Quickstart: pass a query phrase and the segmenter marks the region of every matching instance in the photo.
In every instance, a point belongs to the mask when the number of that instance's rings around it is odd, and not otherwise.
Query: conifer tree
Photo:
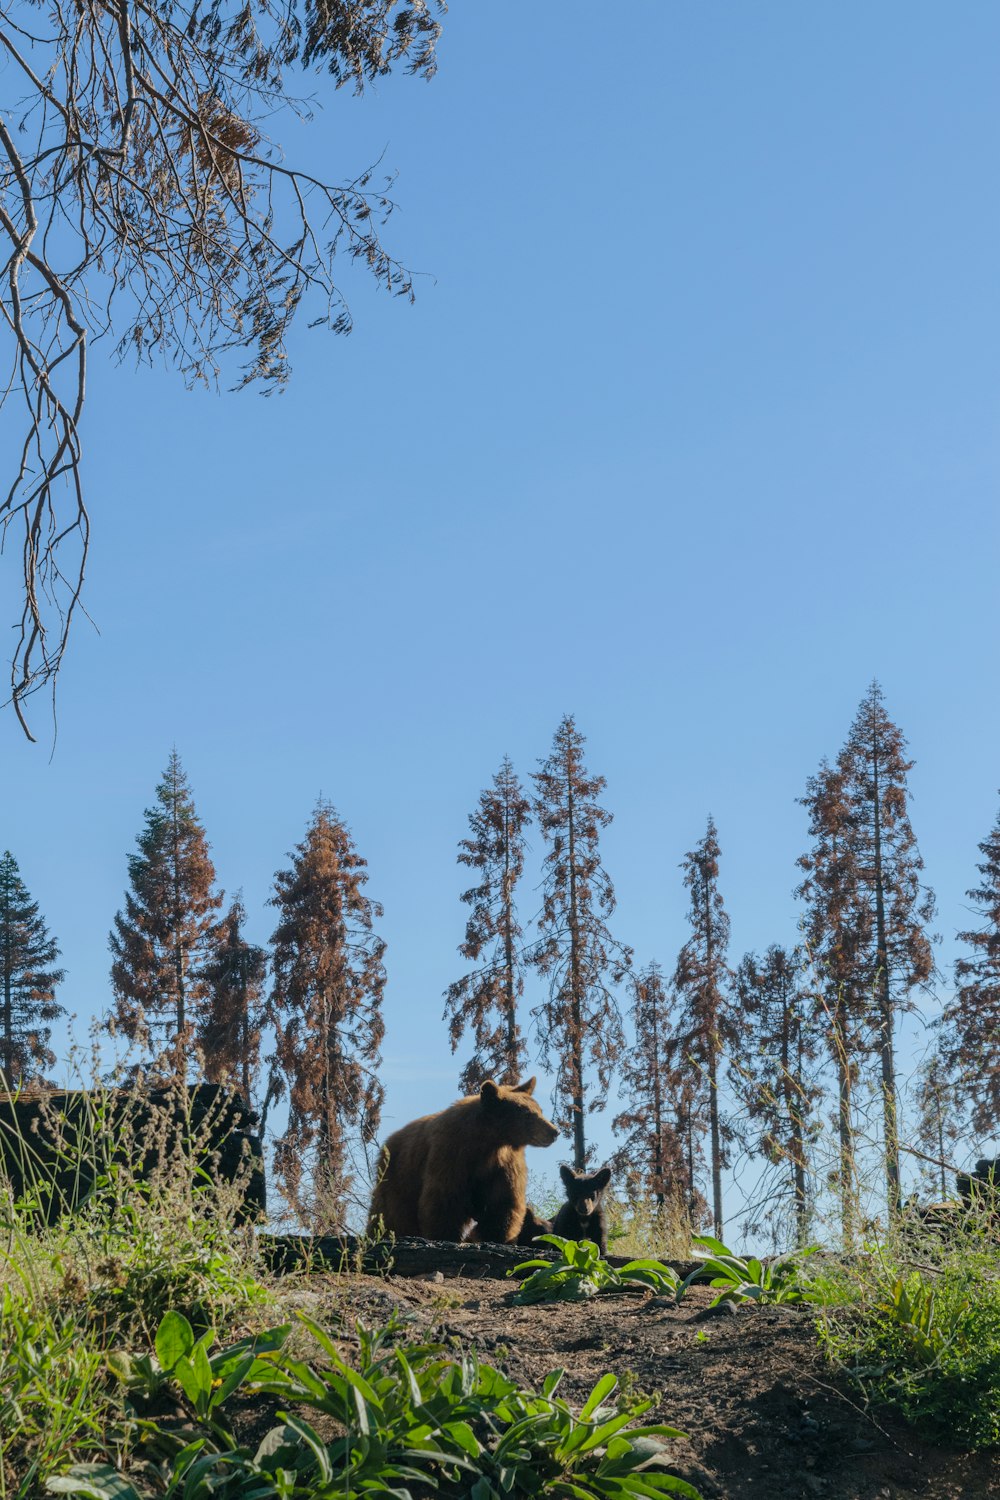
[[[204,829],[196,813],[193,797],[175,748],[137,841],[138,851],[128,857],[130,888],[126,893],[124,910],[117,913],[109,944],[113,959],[111,975],[115,1004],[111,1025],[133,1041],[157,1045],[170,1055],[178,1077],[187,1076],[191,1046],[203,1040],[209,991],[203,971],[213,949],[214,915],[222,903],[222,894],[215,891],[215,874]]]
[[[269,1095],[280,1098],[287,1084],[289,1099],[288,1127],[276,1147],[275,1166],[290,1201],[306,1223],[329,1228],[342,1213],[352,1185],[358,1150],[365,1152],[377,1135],[384,1091],[376,1075],[384,1030],[381,1009],[385,980],[384,941],[373,932],[383,907],[363,894],[368,878],[366,862],[356,851],[349,832],[329,801],[319,800],[303,841],[292,852],[290,867],[277,873],[272,901],[280,916],[273,937],[273,986],[267,1013],[277,1035]]]
[[[41,916],[38,903],[31,900],[13,855],[7,850],[0,861],[0,1074],[0,1089],[15,1089],[53,1064],[55,1057],[49,1046],[52,1022],[65,1013],[56,1001],[54,992],[65,976],[63,970],[52,967],[61,952]]]
[[[879,1064],[887,1195],[890,1218],[897,1215],[901,1207],[898,1111],[894,1031],[897,1014],[913,1008],[912,990],[927,983],[934,971],[931,938],[926,930],[935,910],[934,893],[921,883],[922,862],[910,822],[907,803],[907,775],[914,762],[905,759],[905,738],[885,712],[883,692],[874,680],[861,704],[837,764],[846,778],[847,795],[853,810],[850,854],[855,867],[855,885],[870,913],[874,938],[863,972],[868,993],[874,997],[875,1051]]]
[[[861,1062],[871,1044],[868,1032],[871,1004],[865,986],[863,955],[870,951],[873,929],[872,913],[860,890],[860,872],[854,857],[854,809],[850,800],[845,770],[824,760],[817,775],[808,779],[806,796],[798,800],[808,809],[812,848],[797,861],[805,876],[795,894],[807,904],[803,927],[806,945],[818,976],[817,1016],[837,1082],[836,1122],[838,1137],[838,1158],[835,1176],[839,1199],[843,1242],[848,1250],[855,1242],[859,1220],[856,1165],[856,1132],[854,1100]]]
[[[694,1160],[687,1157],[694,1140],[681,1138],[679,1123],[689,1124],[684,1111],[684,1069],[678,1066],[669,995],[659,965],[651,962],[641,973],[631,976],[633,1043],[623,1054],[621,1095],[627,1107],[611,1122],[614,1132],[625,1137],[616,1153],[616,1166],[625,1176],[632,1198],[652,1200],[660,1209],[670,1202],[686,1210],[694,1192]]]
[[[814,1067],[820,1048],[820,1030],[813,991],[806,981],[803,954],[797,949],[790,953],[775,943],[762,958],[752,953],[746,955],[737,970],[735,988],[746,1040],[732,1066],[738,1092],[744,1099],[757,1135],[757,1147],[768,1160],[785,1168],[794,1213],[797,1245],[806,1244],[810,1204],[808,1188],[808,1149],[813,1130],[812,1115],[821,1094]]]
[[[606,786],[605,778],[588,774],[583,759],[584,739],[571,716],[565,716],[557,730],[550,754],[534,775],[537,790],[536,815],[548,848],[543,865],[543,902],[539,925],[541,936],[531,959],[549,983],[548,998],[532,1012],[539,1029],[543,1064],[556,1073],[555,1122],[572,1133],[574,1166],[580,1171],[588,1158],[585,1130],[585,1114],[604,1109],[612,1070],[621,1056],[624,1038],[620,1014],[612,987],[620,983],[631,965],[631,951],[612,936],[606,921],[617,905],[612,884],[600,860],[600,834],[613,818],[596,800]],[[596,1071],[596,1088],[587,1080],[588,1065]]]
[[[944,1199],[949,1197],[949,1166],[965,1133],[965,1122],[962,1109],[963,1093],[957,1085],[946,1060],[938,1050],[923,1063],[918,1073],[916,1098],[917,1110],[916,1131],[917,1143],[923,1154],[920,1172],[921,1178],[926,1187]]]
[[[692,931],[677,960],[674,982],[680,1005],[678,1028],[680,1055],[696,1074],[696,1096],[709,1124],[714,1233],[721,1239],[724,1231],[721,1173],[725,1162],[724,1133],[728,1130],[720,1108],[719,1093],[721,1066],[726,1051],[738,1038],[738,1025],[730,993],[732,975],[726,961],[730,925],[719,888],[719,845],[714,820],[710,816],[705,836],[683,861],[684,883],[691,895],[689,915]]]
[[[956,962],[957,991],[954,1000],[946,1008],[941,1019],[943,1056],[970,1108],[972,1128],[981,1136],[995,1136],[1000,1128],[1000,813],[993,828],[979,848],[984,860],[977,866],[982,882],[966,894],[978,910],[980,924],[957,935],[972,950]]]
[[[202,976],[208,991],[205,1016],[201,1032],[205,1061],[205,1074],[209,1081],[238,1086],[245,1102],[252,1105],[259,1064],[268,962],[265,950],[247,941],[242,933],[247,916],[239,893],[213,931],[213,951],[203,967]]]
[[[521,1077],[527,1054],[516,1010],[524,989],[519,927],[514,897],[524,867],[525,829],[530,820],[530,806],[509,759],[505,757],[492,785],[481,794],[477,810],[469,818],[471,837],[460,840],[458,862],[477,871],[480,883],[463,893],[461,900],[471,907],[464,941],[458,949],[463,958],[479,965],[473,972],[454,982],[447,990],[445,1016],[450,1017],[449,1032],[452,1052],[456,1051],[467,1028],[472,1032],[475,1050],[462,1071],[459,1085],[467,1095],[477,1091],[487,1077],[511,1085]]]

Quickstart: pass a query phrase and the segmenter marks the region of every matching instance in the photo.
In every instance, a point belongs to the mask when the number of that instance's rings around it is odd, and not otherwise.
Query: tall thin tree
[[[548,848],[544,861],[542,912],[539,919],[540,938],[531,958],[549,985],[547,999],[532,1012],[537,1022],[543,1062],[556,1072],[555,1122],[572,1133],[574,1164],[579,1171],[587,1162],[585,1115],[605,1108],[612,1072],[622,1053],[625,1037],[613,987],[621,983],[631,964],[631,950],[615,940],[607,924],[616,904],[613,886],[600,860],[600,835],[613,818],[596,800],[607,786],[604,777],[589,775],[583,760],[585,740],[568,714],[557,729],[551,751],[535,774],[537,818]],[[587,1078],[588,1065],[596,1072],[596,1087]]]
[[[247,1105],[253,1103],[260,1059],[261,1033],[264,1017],[268,957],[264,949],[247,941],[243,931],[246,919],[242,896],[238,893],[214,931],[212,951],[202,970],[202,977],[208,989],[206,1012],[202,1029],[206,1076],[210,1081],[238,1086]]]
[[[909,818],[907,778],[913,762],[905,757],[905,738],[886,713],[883,693],[877,681],[873,681],[860,705],[838,763],[845,776],[849,798],[854,810],[851,851],[857,873],[857,887],[870,912],[874,929],[874,946],[867,955],[866,989],[874,998],[875,1050],[879,1063],[887,1198],[890,1217],[897,1216],[901,1207],[898,1108],[894,1032],[897,1015],[914,1007],[912,990],[928,983],[934,971],[931,937],[926,930],[936,910],[933,892],[921,882],[923,864]]]
[[[15,1089],[53,1064],[56,1058],[50,1047],[51,1023],[65,1013],[55,998],[55,990],[64,978],[64,971],[53,966],[60,952],[41,915],[38,903],[31,899],[13,855],[7,850],[0,861],[0,982],[2,989],[0,1016],[0,1088]]]
[[[677,960],[674,981],[680,1004],[679,1043],[683,1057],[696,1072],[699,1090],[709,1122],[713,1220],[717,1237],[723,1237],[722,1169],[727,1158],[723,1138],[726,1128],[720,1105],[721,1066],[727,1050],[736,1039],[738,1028],[731,995],[732,975],[726,961],[730,924],[719,888],[719,845],[715,822],[709,817],[705,837],[683,859],[684,883],[691,896],[689,915],[692,931]]]
[[[837,1166],[834,1174],[840,1203],[841,1230],[845,1249],[855,1244],[860,1217],[858,1197],[855,1098],[861,1063],[869,1048],[870,995],[866,994],[863,955],[870,950],[873,930],[872,914],[860,891],[860,874],[854,856],[854,809],[850,799],[845,770],[824,760],[818,773],[807,781],[806,796],[798,800],[808,811],[811,849],[796,862],[805,875],[795,894],[807,904],[803,924],[805,942],[817,974],[817,1014],[836,1079]]]
[[[762,957],[747,953],[736,971],[735,991],[746,1042],[731,1064],[737,1091],[744,1100],[755,1132],[757,1150],[787,1173],[788,1193],[793,1206],[796,1244],[807,1243],[811,1200],[809,1188],[809,1146],[814,1133],[813,1114],[822,1093],[815,1067],[821,1044],[820,1026],[802,952],[773,944]]]
[[[280,916],[273,937],[273,985],[267,1016],[275,1028],[276,1042],[269,1094],[280,1097],[287,1085],[290,1111],[285,1132],[277,1144],[274,1163],[289,1198],[303,1220],[317,1227],[328,1227],[344,1214],[351,1192],[358,1151],[366,1152],[377,1136],[384,1093],[377,1074],[384,1028],[381,1008],[385,981],[384,942],[373,929],[383,907],[363,894],[368,878],[366,861],[357,853],[348,830],[329,801],[319,800],[303,840],[293,851],[289,868],[277,872],[272,902]]]
[[[132,1041],[157,1045],[169,1057],[178,1076],[187,1076],[192,1046],[202,1039],[210,990],[202,971],[212,952],[215,915],[224,898],[215,888],[215,873],[204,829],[196,813],[193,797],[176,748],[171,753],[163,780],[156,788],[156,804],[145,812],[145,825],[137,840],[138,850],[128,858],[130,887],[109,939],[112,958],[111,978],[115,1004],[111,1024]]]
[[[958,934],[959,940],[971,950],[956,961],[957,990],[953,1001],[946,1007],[941,1018],[942,1052],[970,1109],[972,1126],[979,1135],[994,1136],[1000,1129],[1000,813],[986,839],[978,846],[984,860],[976,866],[982,881],[967,893],[979,916],[979,924]]]
[[[944,1199],[949,1197],[951,1174],[959,1146],[966,1133],[966,1121],[963,1108],[965,1096],[948,1063],[939,1050],[935,1050],[922,1064],[917,1075],[916,1103],[917,1111],[915,1135],[920,1152],[920,1177],[926,1187]]]
[[[460,841],[458,862],[477,871],[479,883],[463,893],[461,900],[471,907],[459,953],[478,967],[450,985],[445,995],[451,1050],[455,1053],[467,1029],[472,1031],[475,1049],[461,1072],[460,1086],[467,1095],[477,1091],[487,1077],[510,1085],[521,1077],[527,1052],[518,1019],[518,1004],[524,988],[520,927],[515,902],[515,891],[524,869],[525,829],[530,820],[530,805],[509,758],[505,757],[491,787],[481,794],[477,809],[469,817],[471,836]]]
[[[661,1209],[670,1203],[685,1211],[694,1190],[693,1162],[686,1159],[686,1142],[680,1133],[677,1106],[683,1095],[684,1069],[677,1064],[670,996],[659,965],[655,961],[631,978],[633,1043],[623,1054],[621,1095],[626,1107],[613,1119],[612,1130],[624,1138],[616,1153],[616,1163],[626,1180],[632,1197],[653,1201]]]

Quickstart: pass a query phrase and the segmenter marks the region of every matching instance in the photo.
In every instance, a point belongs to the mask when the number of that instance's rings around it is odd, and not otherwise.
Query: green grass
[[[899,1235],[889,1247],[874,1247],[853,1267],[854,1303],[828,1311],[819,1324],[820,1341],[827,1354],[872,1406],[888,1408],[904,1418],[927,1440],[966,1449],[987,1449],[1000,1446],[1000,1245],[980,1216],[959,1220],[943,1237],[926,1237],[916,1246]]]
[[[32,1500],[48,1491],[129,1500],[162,1495],[194,1500],[319,1500],[322,1496],[431,1494],[489,1500],[555,1494],[589,1500],[697,1493],[662,1466],[673,1429],[641,1423],[652,1402],[636,1395],[609,1406],[617,1381],[608,1373],[578,1410],[557,1394],[562,1372],[553,1372],[538,1391],[520,1388],[475,1355],[412,1341],[401,1327],[347,1330],[303,1318],[277,1325],[297,1286],[271,1279],[261,1265],[254,1231],[238,1225],[241,1187],[217,1190],[196,1167],[195,1142],[141,1181],[138,1144],[91,1135],[62,1143],[67,1163],[95,1149],[94,1189],[82,1209],[48,1225],[45,1180],[30,1181],[17,1199],[0,1179],[0,1500]],[[269,1435],[251,1442],[240,1436],[239,1414],[247,1402],[275,1418]],[[343,1301],[349,1301],[350,1272],[343,1272]]]

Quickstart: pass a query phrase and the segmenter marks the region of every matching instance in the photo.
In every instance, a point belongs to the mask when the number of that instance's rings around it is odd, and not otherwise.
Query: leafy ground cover
[[[589,1245],[558,1241],[559,1260],[532,1266],[525,1282],[317,1273],[271,1278],[263,1268],[253,1230],[237,1227],[239,1199],[165,1162],[162,1175],[141,1184],[112,1162],[83,1212],[49,1227],[34,1192],[15,1202],[0,1192],[0,1500],[63,1492],[113,1500],[182,1495],[188,1500],[263,1500],[364,1494],[497,1500],[547,1494],[593,1500],[676,1494],[713,1499],[876,1500],[916,1494],[938,1500],[995,1495],[1000,1477],[1000,1259],[990,1215],[843,1260],[817,1254],[761,1262],[703,1236],[696,1273],[685,1278],[648,1256],[614,1269]]]

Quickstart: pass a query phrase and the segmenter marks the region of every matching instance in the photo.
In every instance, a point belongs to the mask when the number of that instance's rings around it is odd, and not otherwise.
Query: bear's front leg
[[[475,1238],[480,1241],[503,1244],[517,1242],[525,1219],[525,1209],[513,1202],[505,1203],[494,1202],[483,1208],[477,1216]]]
[[[419,1234],[426,1239],[460,1242],[470,1221],[470,1217],[464,1205],[457,1205],[453,1197],[444,1194],[425,1191],[421,1196],[419,1206]]]

